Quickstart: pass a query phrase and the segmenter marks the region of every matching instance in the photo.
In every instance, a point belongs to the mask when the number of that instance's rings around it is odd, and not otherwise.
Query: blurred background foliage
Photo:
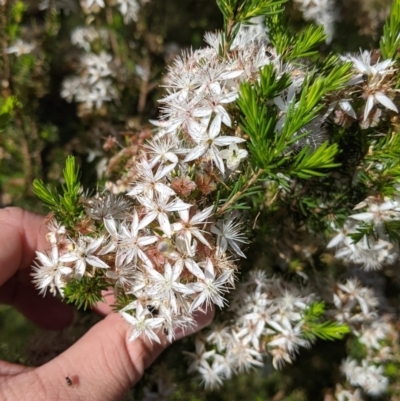
[[[94,189],[94,183],[105,178],[106,166],[123,146],[127,147],[147,137],[144,128],[150,127],[148,120],[157,117],[158,101],[165,88],[160,87],[165,69],[182,50],[188,51],[202,46],[204,33],[222,27],[222,16],[213,0],[151,0],[143,3],[136,22],[125,25],[121,15],[108,6],[99,13],[85,14],[77,1],[69,0],[44,2],[11,0],[0,0],[0,206],[19,206],[41,213],[47,213],[32,191],[32,180],[39,178],[54,185],[60,185],[62,172],[67,155],[74,154],[82,167],[83,183],[90,189]],[[185,340],[168,349],[162,358],[176,366],[179,378],[170,400],[243,400],[254,401],[269,400],[278,401],[329,400],[329,388],[337,382],[330,376],[331,368],[326,361],[336,361],[338,365],[344,353],[345,342],[317,343],[312,352],[304,351],[296,363],[280,372],[273,371],[270,366],[249,375],[243,374],[226,383],[220,391],[207,393],[187,375],[180,351],[192,346]],[[74,325],[63,333],[44,333],[25,320],[20,314],[8,307],[0,306],[0,358],[33,365],[42,363],[60,352],[87,330],[98,319],[94,314],[78,312]],[[76,28],[85,25],[107,30],[106,40],[91,43],[91,51],[99,55],[104,50],[112,55],[112,80],[116,95],[114,99],[88,111],[81,103],[67,101],[60,95],[64,79],[76,73],[83,50],[71,44],[71,32]],[[321,47],[320,55],[328,54],[331,50],[341,53],[376,48],[383,23],[390,10],[392,0],[337,0],[338,17],[332,42]],[[287,13],[292,29],[298,31],[308,24],[303,18],[297,2],[288,1]],[[20,39],[33,46],[31,51],[17,55],[12,48]],[[118,162],[108,173],[118,173]],[[60,11],[59,4],[68,6]],[[138,385],[136,395],[143,390]],[[326,355],[324,360],[315,355]],[[133,391],[126,399],[133,398]],[[394,401],[400,396],[392,395]]]

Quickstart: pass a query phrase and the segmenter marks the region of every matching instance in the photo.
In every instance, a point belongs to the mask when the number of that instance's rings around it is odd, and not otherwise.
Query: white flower
[[[178,236],[175,241],[176,250],[170,253],[169,257],[182,267],[185,266],[187,270],[191,272],[194,276],[203,278],[204,276],[203,272],[193,258],[195,257],[197,247],[197,243],[194,239],[193,244],[188,244],[186,240],[182,237]]]
[[[179,143],[175,135],[166,135],[160,138],[155,138],[149,141],[144,147],[148,149],[149,153],[153,155],[149,162],[151,169],[159,163],[165,163],[169,162],[174,164],[178,163],[179,160],[177,155],[185,152],[179,148]]]
[[[167,213],[185,210],[191,207],[192,205],[183,202],[181,199],[177,198],[169,202],[170,196],[169,192],[162,191],[159,195],[154,198],[154,200],[144,196],[138,196],[139,202],[144,206],[146,210],[146,214],[139,225],[139,229],[144,228],[157,218],[160,225],[160,227],[169,238],[172,234],[171,227]]]
[[[31,51],[36,47],[26,42],[25,42],[21,39],[17,39],[15,43],[10,47],[6,49],[6,53],[10,54],[14,54],[18,57],[22,55],[31,53]]]
[[[119,248],[117,252],[117,258],[119,265],[123,262],[128,263],[132,262],[137,263],[138,256],[146,265],[151,265],[151,262],[143,250],[143,248],[156,242],[158,238],[154,235],[141,235],[139,231],[140,229],[140,224],[137,212],[135,211],[132,216],[132,220],[128,228],[126,222],[122,223],[120,227],[120,233],[118,236],[118,242]]]
[[[178,281],[182,270],[182,266],[176,263],[172,269],[170,263],[166,262],[164,266],[164,275],[163,275],[154,269],[150,268],[147,269],[151,280],[151,287],[148,291],[148,294],[158,297],[167,301],[167,303],[171,308],[174,313],[178,312],[177,296],[180,294],[193,294],[193,290]]]
[[[91,47],[91,43],[95,40],[99,38],[99,33],[92,25],[87,27],[78,27],[73,30],[71,36],[71,43],[83,49],[88,52],[90,51]]]
[[[89,84],[93,84],[100,79],[114,74],[112,72],[110,69],[109,64],[112,60],[112,56],[104,51],[102,51],[99,56],[93,53],[86,53],[82,59],[82,64],[86,67],[89,78]]]
[[[170,164],[166,166],[160,165],[155,175],[152,170],[152,166],[144,159],[142,159],[138,169],[140,175],[139,180],[134,186],[132,190],[127,193],[131,196],[136,196],[142,194],[152,199],[154,196],[154,191],[159,191],[157,192],[167,194],[170,196],[176,193],[167,185],[161,182],[160,181],[175,168],[175,164]]]
[[[198,371],[200,374],[202,378],[202,384],[203,382],[205,388],[208,389],[213,389],[217,388],[223,384],[221,375],[222,369],[222,367],[216,366],[211,367],[208,363],[209,362],[204,362],[199,366]]]
[[[228,218],[230,219],[220,222],[219,222],[211,227],[211,232],[218,236],[217,242],[218,254],[222,254],[227,250],[228,245],[233,249],[235,253],[242,257],[246,258],[245,254],[243,253],[238,244],[239,243],[248,243],[248,242],[243,233],[242,224],[237,222],[236,219]]]
[[[154,330],[161,328],[164,321],[164,318],[153,318],[150,312],[146,309],[139,303],[136,302],[135,315],[128,314],[125,310],[129,310],[126,308],[120,312],[122,316],[127,322],[133,326],[129,341],[133,341],[140,336],[145,336],[152,342],[153,340],[160,344],[160,340]]]
[[[41,294],[45,295],[48,287],[50,288],[50,292],[56,295],[56,288],[62,295],[63,293],[62,289],[65,285],[62,279],[62,276],[71,274],[73,270],[69,267],[64,265],[59,258],[58,249],[57,247],[52,247],[50,255],[37,251],[36,254],[38,261],[35,261],[33,268],[33,281],[38,289],[39,289]]]
[[[191,373],[195,372],[203,364],[207,363],[207,359],[215,355],[215,350],[207,351],[205,347],[205,343],[197,338],[195,340],[195,352],[191,352],[183,351],[184,354],[188,356],[189,361],[191,361],[187,371]]]
[[[222,158],[227,160],[227,166],[230,170],[234,170],[238,168],[242,159],[247,158],[248,154],[247,150],[238,148],[237,144],[235,143],[231,143],[228,149],[225,149],[219,152]]]
[[[89,9],[94,6],[96,7],[96,6],[100,8],[104,8],[105,6],[104,0],[80,0],[83,7]]]
[[[192,235],[196,237],[200,241],[207,246],[210,247],[210,245],[201,232],[201,230],[195,225],[204,224],[206,223],[206,219],[210,217],[212,213],[214,206],[211,206],[199,212],[189,218],[189,210],[178,211],[181,221],[173,224],[172,226],[174,231],[185,239],[187,245],[186,248],[189,249],[192,241]]]
[[[361,221],[365,222],[369,222],[374,221],[374,225],[381,225],[385,221],[389,221],[396,220],[400,218],[400,212],[397,210],[398,206],[398,202],[387,198],[382,202],[375,202],[368,199],[366,201],[369,210],[366,212],[351,215],[350,218]]]
[[[366,50],[364,52],[360,52],[360,56],[357,57],[349,54],[346,56],[342,56],[343,61],[352,61],[354,67],[360,74],[357,80],[361,81],[363,73],[369,77],[373,77],[377,75],[385,75],[390,67],[394,65],[394,61],[387,59],[381,62],[376,63],[373,65],[371,65],[371,53]]]
[[[230,271],[225,272],[217,278],[215,273],[213,263],[208,257],[206,263],[204,273],[201,278],[203,280],[194,283],[188,284],[189,288],[193,289],[195,292],[199,292],[199,294],[193,302],[191,306],[191,311],[195,310],[200,307],[204,303],[206,303],[206,307],[208,307],[212,304],[218,305],[222,308],[224,305],[225,300],[221,294],[227,290],[225,285],[231,273]]]
[[[388,378],[383,375],[385,369],[380,365],[377,366],[363,359],[360,366],[357,361],[348,357],[342,364],[341,369],[352,386],[357,386],[362,388],[368,395],[375,396],[382,395],[386,390],[389,383]]]
[[[119,9],[120,13],[124,16],[124,21],[126,25],[132,21],[137,21],[140,8],[140,6],[137,0],[117,0],[117,4],[119,4]]]
[[[350,84],[360,83],[367,79],[366,87],[363,96],[366,100],[363,120],[366,121],[372,109],[377,102],[387,108],[398,113],[397,107],[387,95],[384,88],[383,80],[388,73],[395,71],[391,68],[395,62],[389,59],[371,65],[371,53],[368,51],[363,51],[358,57],[350,55],[344,56],[341,58],[345,61],[352,61],[354,67],[358,73],[349,83]]]
[[[197,159],[206,154],[210,157],[222,174],[224,174],[225,170],[224,164],[219,150],[216,146],[226,146],[232,143],[238,143],[246,141],[242,138],[231,136],[219,136],[221,129],[221,116],[217,115],[213,120],[208,131],[203,129],[195,133],[193,132],[190,134],[197,144],[187,155],[184,160],[184,162],[188,162]]]
[[[94,267],[103,268],[110,268],[107,264],[98,257],[95,254],[103,242],[105,237],[100,237],[96,239],[91,239],[90,237],[86,237],[80,236],[77,241],[78,242],[73,242],[74,246],[73,250],[61,256],[60,259],[61,262],[75,262],[75,275],[77,279],[81,279],[84,274],[86,269],[86,265],[88,264]]]
[[[381,91],[376,91],[378,92],[373,92],[368,95],[367,101],[365,106],[364,115],[364,122],[368,117],[370,112],[374,106],[377,102],[381,104],[385,107],[389,109],[398,113],[398,111],[397,107],[393,102],[385,93]]]

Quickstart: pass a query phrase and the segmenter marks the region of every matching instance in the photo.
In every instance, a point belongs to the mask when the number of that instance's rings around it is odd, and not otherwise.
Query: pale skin
[[[48,400],[117,401],[141,378],[145,370],[169,344],[166,338],[160,333],[161,344],[150,343],[141,339],[129,342],[129,326],[119,315],[111,312],[111,308],[106,303],[98,306],[97,311],[105,315],[104,319],[91,328],[83,337],[63,353],[44,365],[34,368],[0,361],[0,401],[43,401]],[[44,250],[49,248],[45,238],[46,230],[43,217],[17,208],[0,209],[0,303],[12,305],[30,320],[42,328],[56,330],[67,326],[72,322],[73,312],[71,307],[62,303],[51,295],[41,296],[31,283],[30,267],[35,256],[35,250]],[[210,323],[213,315],[211,311],[206,314],[200,313],[196,315],[197,325],[189,332],[175,332],[177,340],[200,329]]]

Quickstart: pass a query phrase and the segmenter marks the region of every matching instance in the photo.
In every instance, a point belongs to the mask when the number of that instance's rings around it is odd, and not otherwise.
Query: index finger
[[[45,237],[47,230],[44,221],[44,217],[15,207],[0,209],[0,286],[13,276],[17,270],[30,267],[35,257],[35,250],[43,250],[47,248],[48,244]]]

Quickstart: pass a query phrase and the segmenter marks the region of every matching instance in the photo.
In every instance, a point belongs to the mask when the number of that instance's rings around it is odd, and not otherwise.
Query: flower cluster
[[[104,51],[98,55],[87,51],[79,60],[78,75],[68,77],[64,80],[62,85],[61,96],[69,102],[75,101],[79,103],[81,107],[81,114],[89,113],[93,109],[100,109],[104,103],[112,100],[116,98],[117,94],[113,86],[112,77],[114,74],[112,64],[112,56]],[[76,44],[86,49],[93,37],[93,41],[97,36],[91,36],[89,30],[75,32],[73,39]]]
[[[338,401],[342,399],[349,400],[355,399],[364,400],[363,395],[376,396],[382,395],[386,391],[389,381],[384,372],[386,363],[392,359],[393,346],[397,340],[397,334],[389,315],[379,316],[377,308],[380,302],[371,289],[363,286],[357,279],[349,279],[343,284],[338,283],[334,291],[334,307],[332,311],[339,322],[346,322],[352,331],[359,348],[363,348],[365,355],[361,360],[349,356],[342,362],[341,369],[350,387],[361,388],[356,390],[344,389],[340,386],[337,388],[335,396]]]
[[[339,20],[338,6],[335,1],[331,0],[295,0],[295,3],[297,3],[302,13],[305,20],[312,21],[324,27],[324,31],[327,36],[327,43],[331,42],[335,32],[335,22]]]
[[[360,119],[360,127],[364,129],[377,126],[382,116],[383,110],[376,106],[381,106],[398,114],[398,109],[392,100],[396,91],[393,87],[394,72],[394,60],[388,59],[380,62],[377,56],[368,51],[364,51],[357,55],[350,55],[342,56],[343,60],[353,63],[354,76],[348,84],[354,86],[354,90],[349,93],[349,99],[344,98],[339,101],[340,109],[336,113],[336,117],[335,122],[345,125],[350,121]],[[364,100],[365,104],[362,111],[358,117],[351,104],[352,101],[360,98]]]
[[[392,199],[388,198],[381,199],[380,197],[370,196],[365,200],[356,205],[354,209],[359,209],[366,208],[365,212],[355,214],[351,215],[342,228],[337,230],[338,234],[328,243],[327,248],[336,248],[335,257],[349,263],[360,265],[364,270],[375,270],[394,263],[398,260],[399,251],[397,242],[393,241],[390,235],[390,223],[396,222],[400,220],[400,210],[398,203],[397,196]]]
[[[194,353],[185,352],[190,361],[189,372],[197,371],[206,387],[211,388],[218,387],[226,379],[239,372],[247,371],[254,367],[264,366],[263,359],[268,356],[272,358],[274,368],[280,368],[286,363],[291,363],[301,347],[311,347],[311,340],[304,335],[303,330],[305,311],[315,298],[306,288],[299,290],[296,286],[277,277],[268,277],[263,271],[253,270],[247,280],[241,283],[230,298],[230,309],[231,318],[229,322],[225,321],[214,323],[206,332],[199,335],[196,340]]]
[[[318,256],[325,232],[333,229],[339,232],[328,244],[328,248],[336,248],[335,258],[370,271],[398,261],[398,244],[393,239],[400,219],[399,196],[371,195],[367,186],[357,189],[364,194],[354,202],[356,195],[341,200],[353,188],[339,170],[329,172],[338,165],[336,157],[345,147],[339,138],[348,127],[362,132],[383,122],[388,125],[392,114],[397,113],[395,81],[395,61],[389,58],[381,62],[370,52],[333,58],[324,66],[317,68],[300,58],[294,63],[285,52],[279,55],[260,20],[252,25],[236,24],[234,36],[227,41],[226,32],[206,33],[206,47],[185,52],[173,62],[162,83],[167,93],[161,100],[160,117],[153,121],[154,131],[142,130],[129,149],[122,149],[117,158],[126,162],[118,179],[105,184],[108,191],[91,196],[81,192],[74,220],[50,221],[48,238],[51,248],[49,252],[38,252],[33,279],[43,294],[48,290],[67,297],[71,290],[92,281],[101,289],[113,287],[119,313],[131,326],[130,340],[142,337],[158,342],[162,333],[171,341],[177,328],[183,330],[193,324],[193,311],[230,304],[229,310],[221,312],[219,321],[196,338],[195,352],[185,352],[190,362],[189,371],[198,372],[207,388],[217,387],[234,374],[262,366],[269,357],[275,369],[292,362],[301,348],[310,348],[315,338],[336,339],[350,331],[367,350],[368,356],[361,361],[350,357],[341,365],[351,387],[362,387],[369,396],[382,393],[388,384],[380,365],[390,352],[380,345],[392,334],[391,325],[378,315],[378,298],[354,278],[334,286],[324,294],[320,287],[326,282],[316,273],[329,265]],[[70,41],[85,52],[80,61],[77,76],[64,80],[62,94],[66,100],[79,102],[83,112],[88,113],[117,97],[112,81],[118,67],[109,53],[94,53],[95,43],[108,40],[108,32],[86,27],[74,31]],[[279,254],[272,263],[275,274],[254,270],[228,298],[226,294],[235,286],[239,258],[246,258],[248,219],[250,215],[255,229],[260,214],[263,239],[273,236],[271,253]],[[325,2],[307,1],[301,3],[320,22],[325,20],[321,15],[334,15]],[[336,399],[361,399],[363,392],[337,386]],[[86,12],[96,12],[106,6],[103,0],[81,0]],[[342,221],[349,215],[342,212],[364,198],[354,209],[364,211],[350,215],[341,229],[336,218],[340,203]],[[130,12],[138,2],[117,2],[126,20],[135,19]],[[362,156],[349,169],[356,186]],[[329,302],[327,314],[334,322],[325,319],[326,304],[322,300]],[[317,216],[317,224],[311,224],[311,215]],[[314,32],[323,41],[321,29]],[[240,214],[236,209],[247,209],[254,209]],[[285,232],[284,239],[274,234]],[[306,51],[297,47],[297,55]],[[310,265],[314,274],[305,271]],[[375,162],[370,168],[380,169]]]

